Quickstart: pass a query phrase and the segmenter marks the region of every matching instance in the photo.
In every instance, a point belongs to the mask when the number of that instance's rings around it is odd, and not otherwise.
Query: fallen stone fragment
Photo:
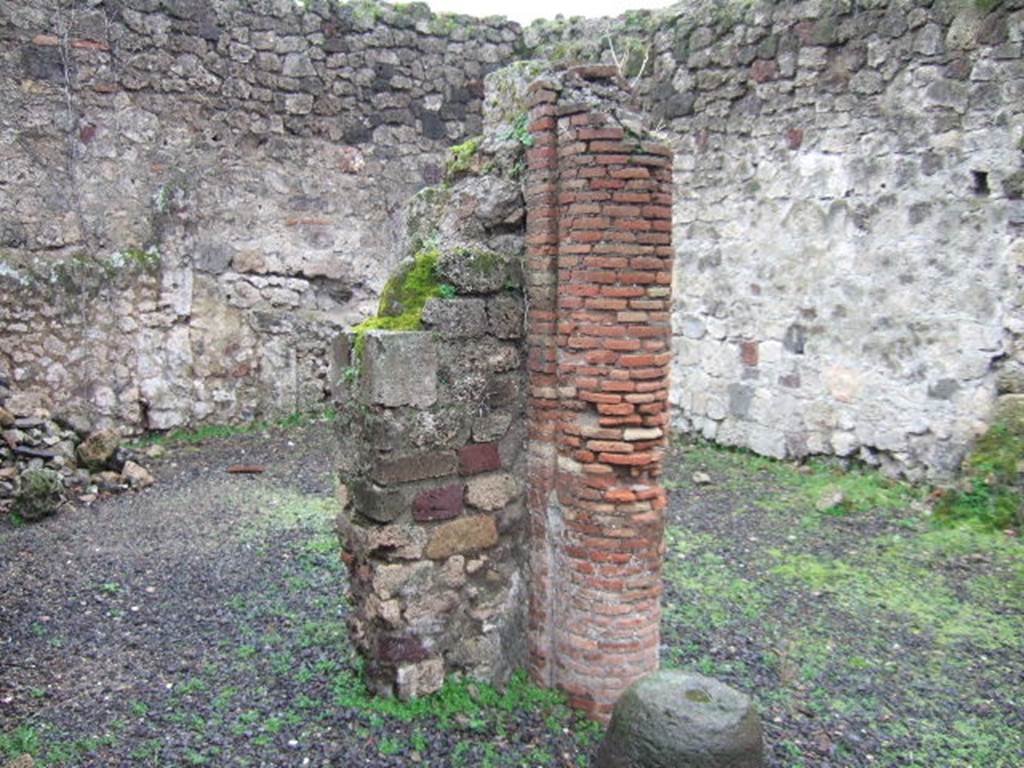
[[[697,472],[692,475],[692,480],[695,484],[700,485],[707,485],[712,483],[712,478],[708,473],[704,472]]]
[[[92,475],[92,479],[97,486],[104,490],[113,490],[120,489],[124,484],[120,473],[112,471],[102,471]]]
[[[37,521],[56,512],[64,500],[62,479],[57,472],[47,469],[27,469],[20,476],[11,511],[27,521]]]
[[[163,457],[167,451],[161,444],[153,444],[147,448],[144,452],[147,457],[155,459]]]
[[[114,457],[120,445],[120,435],[114,429],[104,429],[92,433],[77,447],[77,456],[81,465],[94,470],[100,470],[106,468],[108,464]]]
[[[818,512],[825,512],[831,509],[841,506],[847,499],[841,489],[830,487],[824,490],[817,500],[815,507]]]
[[[47,461],[57,458],[58,454],[56,451],[34,448],[20,445],[14,447],[13,451],[16,455],[23,456],[27,458],[38,458]]]
[[[236,464],[228,467],[226,471],[231,474],[260,474],[266,471],[265,466],[256,465]]]
[[[155,480],[151,474],[144,468],[140,465],[132,461],[127,461],[125,464],[121,474],[121,479],[133,488],[140,489],[147,487],[153,484]]]
[[[616,704],[609,727],[594,763],[597,768],[760,768],[763,764],[763,741],[760,721],[749,697],[711,678],[675,670],[663,670],[641,678],[622,695]]]

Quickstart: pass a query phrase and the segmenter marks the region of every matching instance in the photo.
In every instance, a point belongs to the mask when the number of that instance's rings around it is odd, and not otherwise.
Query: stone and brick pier
[[[435,215],[442,238],[436,272],[452,284],[448,296],[431,298],[422,312],[425,332],[374,332],[366,336],[344,428],[350,450],[343,477],[351,499],[341,527],[352,578],[354,636],[369,660],[369,679],[379,692],[407,697],[435,691],[451,671],[499,681],[516,667],[527,666],[536,682],[566,690],[573,705],[606,720],[617,698],[634,680],[658,667],[664,489],[658,484],[666,434],[670,352],[672,152],[645,132],[614,69],[591,66],[547,76],[520,90],[519,103],[529,114],[525,180],[514,174],[513,195],[497,206],[503,193],[500,161],[487,161],[478,177],[458,180]],[[500,255],[494,248],[519,245],[520,254]],[[501,209],[500,223],[476,220]]]

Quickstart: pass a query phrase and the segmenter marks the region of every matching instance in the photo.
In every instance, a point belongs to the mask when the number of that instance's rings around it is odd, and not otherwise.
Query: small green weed
[[[31,726],[20,726],[8,732],[0,735],[0,756],[7,758],[13,758],[24,754],[37,755],[41,749],[39,733]]]
[[[459,176],[471,170],[473,160],[477,153],[484,137],[476,136],[468,139],[463,143],[450,147],[445,176],[446,180],[450,182]]]
[[[501,137],[502,140],[514,140],[524,147],[528,148],[534,146],[534,138],[529,130],[529,114],[524,112],[516,117],[509,128]]]
[[[129,448],[142,449],[154,445],[185,445],[198,444],[211,440],[223,439],[237,435],[269,431],[273,429],[291,429],[318,422],[334,422],[337,418],[337,411],[332,407],[289,414],[278,419],[253,421],[240,424],[218,424],[202,425],[193,429],[181,429],[163,433],[155,433],[143,436],[129,443]]]

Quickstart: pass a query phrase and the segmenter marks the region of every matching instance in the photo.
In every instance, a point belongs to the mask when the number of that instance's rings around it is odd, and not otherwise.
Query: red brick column
[[[603,112],[585,106],[577,97],[582,75],[569,72],[558,82],[538,81],[531,90],[531,130],[536,145],[528,154],[528,202],[530,435],[529,503],[532,525],[531,667],[537,681],[567,690],[574,705],[606,720],[618,695],[638,677],[658,667],[664,489],[658,485],[667,423],[671,282],[671,149],[636,136]]]

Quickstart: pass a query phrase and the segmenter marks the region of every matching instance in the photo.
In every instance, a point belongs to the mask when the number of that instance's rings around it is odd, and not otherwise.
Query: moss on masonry
[[[428,299],[450,294],[450,287],[439,282],[436,269],[440,254],[437,246],[427,246],[416,254],[413,261],[390,278],[382,291],[377,315],[364,321],[353,328],[355,335],[354,347],[357,356],[361,356],[365,343],[366,332],[373,330],[411,331],[422,328],[422,311]]]
[[[85,288],[104,286],[121,275],[153,275],[159,272],[162,261],[160,252],[154,245],[144,248],[133,247],[115,252],[105,257],[92,257],[80,252],[60,260],[27,259],[0,253],[0,278],[10,279],[27,288],[49,288],[77,295]]]

